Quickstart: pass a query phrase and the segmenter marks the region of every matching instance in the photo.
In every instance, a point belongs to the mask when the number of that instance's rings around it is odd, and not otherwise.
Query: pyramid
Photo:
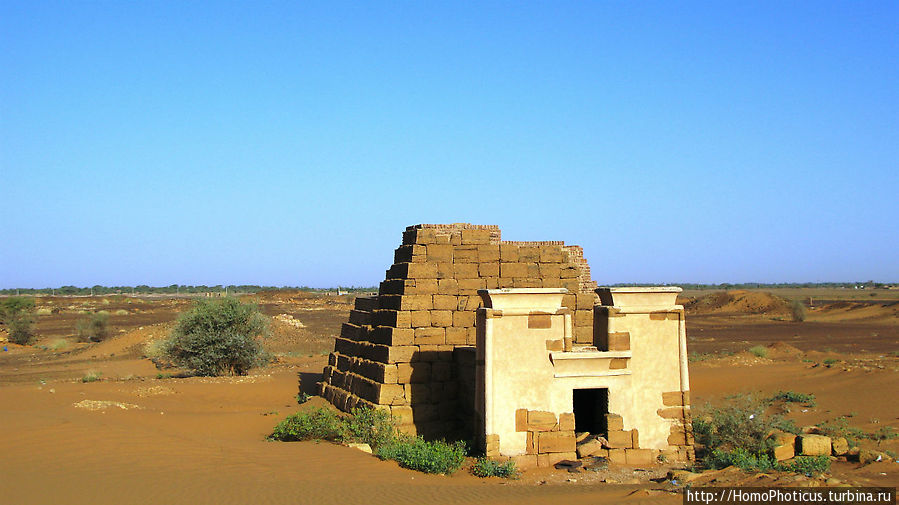
[[[557,241],[532,242],[502,241],[498,225],[450,224],[422,224],[407,227],[377,296],[357,298],[348,320],[342,327],[320,384],[320,394],[339,409],[349,411],[357,407],[388,409],[398,420],[403,431],[431,438],[471,436],[473,414],[476,329],[476,310],[483,305],[477,290],[505,288],[568,288],[562,305],[571,310],[575,343],[593,344],[593,312],[596,284],[592,279],[582,248]]]

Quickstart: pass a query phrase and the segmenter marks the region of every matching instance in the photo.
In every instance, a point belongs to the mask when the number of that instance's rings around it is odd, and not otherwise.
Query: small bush
[[[767,357],[768,352],[766,348],[762,346],[758,345],[760,346],[755,346],[749,349],[748,351],[758,357],[763,358]]]
[[[322,440],[336,441],[341,439],[346,431],[343,421],[337,413],[328,409],[321,408],[311,411],[294,414],[279,423],[269,437],[270,440],[287,441]]]
[[[473,475],[484,478],[489,477],[513,478],[517,477],[518,472],[514,461],[500,462],[484,457],[477,460],[472,466],[470,471]]]
[[[79,340],[83,342],[99,342],[105,340],[109,335],[108,321],[109,317],[108,312],[103,311],[94,313],[85,318],[83,318],[76,322],[76,334]]]
[[[767,472],[775,469],[777,460],[765,453],[754,453],[742,448],[737,448],[730,451],[717,448],[703,459],[703,463],[709,468],[718,469],[733,465],[745,471],[754,471]]]
[[[789,463],[779,463],[776,468],[781,471],[800,473],[809,476],[814,476],[819,475],[829,470],[831,463],[829,456],[798,456]]]
[[[164,354],[177,365],[187,368],[199,375],[213,376],[228,373],[236,375],[245,375],[250,368],[263,364],[267,357],[256,337],[265,337],[268,331],[264,317],[253,304],[244,304],[233,298],[226,298],[219,300],[201,300],[190,310],[182,315],[168,340],[164,344]]]
[[[776,429],[794,433],[798,432],[794,424],[786,420],[780,415],[767,413],[767,403],[752,395],[743,395],[730,398],[726,404],[716,407],[707,405],[698,409],[693,422],[694,434],[697,441],[708,448],[716,448],[728,452],[741,448],[749,454],[765,454],[772,448],[773,442],[766,437],[770,431]]]
[[[25,297],[11,297],[0,302],[0,321],[6,325],[9,335],[9,341],[15,344],[22,345],[28,345],[34,337],[33,326],[34,321],[33,316],[35,303],[34,299]]]
[[[375,409],[354,408],[349,417],[345,419],[345,432],[342,438],[367,444],[374,449],[389,443],[396,437],[396,420],[387,411]]]
[[[801,322],[805,321],[807,313],[805,305],[797,300],[791,301],[791,317],[794,322]]]
[[[420,437],[403,436],[395,439],[378,449],[376,455],[382,459],[388,459],[395,460],[403,467],[427,473],[438,474],[450,474],[459,468],[463,462],[467,451],[465,443],[461,442],[448,443],[444,441],[426,441]]]
[[[801,403],[813,408],[816,404],[816,399],[814,394],[791,391],[780,391],[770,398],[769,401],[781,401],[795,403]]]
[[[828,358],[823,361],[823,364],[828,368],[835,364],[839,362],[839,360],[838,359]]]
[[[102,378],[102,372],[91,370],[86,373],[81,379],[83,383],[88,383],[98,381]]]
[[[323,440],[343,442],[355,442],[369,444],[373,449],[391,442],[396,434],[395,419],[386,411],[373,409],[355,408],[348,417],[328,409],[320,408],[311,411],[294,414],[277,425],[268,439],[283,441]]]

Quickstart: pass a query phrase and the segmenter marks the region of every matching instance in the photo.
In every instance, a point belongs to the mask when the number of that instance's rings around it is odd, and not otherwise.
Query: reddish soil
[[[526,472],[520,480],[478,479],[462,471],[450,476],[430,476],[404,469],[351,448],[325,443],[273,443],[264,439],[278,421],[305,407],[295,404],[298,374],[309,388],[319,375],[333,340],[352,305],[347,297],[313,298],[298,294],[262,294],[255,298],[265,313],[274,317],[269,345],[278,362],[244,377],[200,378],[156,378],[161,373],[146,356],[153,341],[165,336],[178,313],[190,305],[186,299],[148,300],[60,298],[38,300],[38,342],[28,348],[5,343],[8,350],[0,353],[0,425],[4,436],[3,503],[83,503],[91,505],[133,503],[555,503],[682,502],[670,484],[649,480],[664,475],[665,468],[613,469],[600,473]],[[816,407],[793,409],[789,416],[802,426],[846,415],[853,426],[869,432],[883,426],[899,427],[899,358],[889,354],[899,349],[896,318],[877,316],[847,319],[834,316],[841,308],[810,314],[808,323],[775,321],[770,314],[687,314],[690,352],[736,351],[732,356],[706,355],[691,364],[691,381],[695,407],[735,393],[791,390],[816,394]],[[899,481],[899,463],[883,462],[870,464],[836,463],[829,475],[846,483],[896,486]],[[74,343],[74,324],[81,310],[109,310],[114,337],[99,344]],[[758,477],[730,469],[717,475],[713,484],[786,484],[805,477]],[[777,342],[763,359],[743,351],[752,346]],[[899,441],[865,442],[876,449],[899,451]],[[81,382],[88,372],[100,373],[99,382]]]

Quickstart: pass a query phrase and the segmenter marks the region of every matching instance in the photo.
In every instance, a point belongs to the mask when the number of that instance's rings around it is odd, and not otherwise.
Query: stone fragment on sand
[[[836,456],[842,456],[848,454],[849,448],[848,441],[843,437],[837,437],[832,440],[832,454]]]
[[[105,400],[101,401],[95,400],[83,400],[72,404],[77,408],[81,408],[93,411],[101,410],[105,410],[106,408],[115,407],[125,410],[134,409],[140,409],[140,406],[133,404]]]
[[[582,443],[577,446],[577,454],[579,458],[583,458],[589,456],[593,456],[599,454],[603,449],[603,445],[598,439],[593,439]]]
[[[779,431],[775,431],[768,436],[774,441],[773,454],[777,461],[784,461],[793,458],[795,455],[795,446],[796,436],[792,434]]]
[[[347,443],[346,446],[352,448],[356,449],[369,454],[373,453],[372,449],[369,444],[365,443]]]
[[[823,455],[828,456],[831,454],[832,444],[830,437],[821,435],[807,434],[799,437],[798,447],[800,455],[813,456]]]

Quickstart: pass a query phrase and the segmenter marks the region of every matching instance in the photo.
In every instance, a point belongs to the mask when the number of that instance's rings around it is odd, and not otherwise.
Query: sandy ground
[[[271,503],[680,503],[681,497],[662,478],[665,468],[613,469],[603,473],[526,472],[520,480],[478,479],[461,470],[452,476],[430,476],[408,470],[356,450],[327,443],[269,443],[264,438],[282,418],[305,407],[295,403],[298,373],[306,385],[313,381],[325,363],[324,351],[350,306],[341,301],[264,300],[263,307],[268,315],[290,314],[303,324],[283,323],[275,340],[279,362],[245,377],[201,378],[157,378],[161,371],[143,356],[147,342],[164,335],[179,306],[143,307],[142,320],[115,328],[115,337],[98,344],[72,344],[54,350],[40,346],[67,336],[64,324],[47,315],[37,326],[49,328],[34,347],[7,346],[9,351],[0,353],[0,433],[2,437],[1,504]],[[784,389],[816,394],[818,405],[805,411],[797,408],[790,415],[800,426],[851,414],[852,425],[870,432],[884,425],[899,428],[899,358],[886,352],[899,350],[894,334],[896,322],[888,318],[858,322],[823,321],[795,324],[805,337],[772,347],[768,359],[741,352],[729,356],[711,355],[690,365],[694,406],[740,392],[772,393]],[[767,324],[783,329],[793,324],[756,315],[733,317],[717,314],[688,317],[692,351],[715,352],[718,345],[740,351],[770,338]],[[899,485],[899,463],[883,462],[863,466],[856,463],[835,463],[830,475],[846,483]],[[869,324],[879,336],[864,344],[866,352],[844,342],[857,332],[851,324]],[[766,478],[736,472],[726,472],[713,484],[768,483]],[[825,335],[812,324],[835,324],[833,350],[823,351]],[[899,451],[899,440],[868,444],[882,450]],[[81,380],[89,372],[98,372],[102,380],[86,383]],[[837,359],[826,367],[824,359]]]

